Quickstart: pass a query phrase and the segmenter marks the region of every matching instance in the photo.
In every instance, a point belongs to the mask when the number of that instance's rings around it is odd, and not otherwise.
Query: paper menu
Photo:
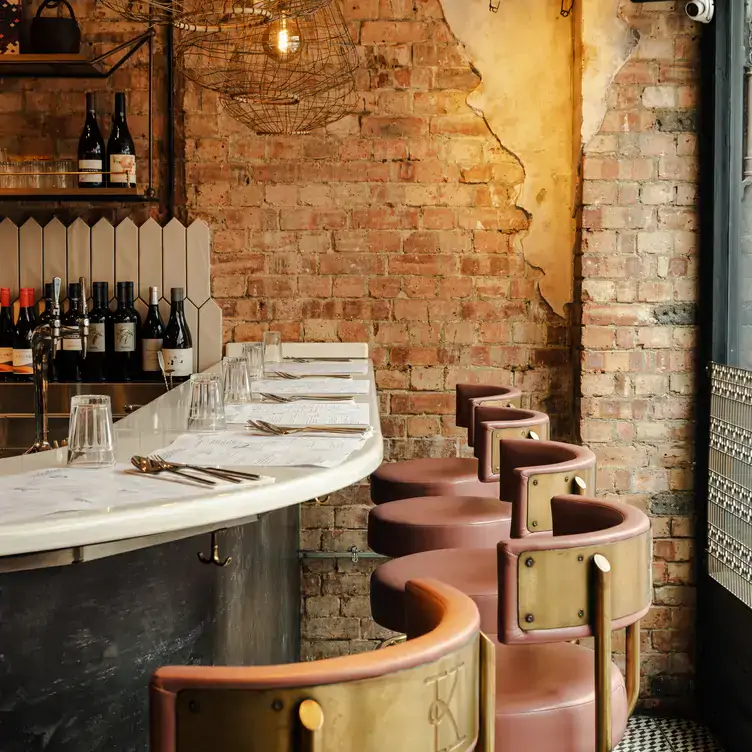
[[[157,502],[181,501],[214,493],[246,490],[274,482],[274,478],[266,477],[259,481],[236,484],[219,481],[215,487],[201,486],[168,474],[148,475],[140,474],[129,465],[121,465],[111,468],[94,470],[63,467],[51,468],[26,473],[0,477],[0,523],[9,524],[74,512],[105,512]]]
[[[301,380],[263,379],[252,382],[252,389],[254,394],[263,393],[286,395],[368,395],[370,390],[370,381],[355,379],[351,380],[306,378]]]
[[[367,441],[362,437],[333,437],[311,436],[280,437],[258,436],[230,433],[211,434],[183,434],[168,447],[157,452],[168,461],[192,463],[219,467],[306,466],[335,467],[345,461],[351,453],[361,448]]]
[[[285,361],[275,364],[265,364],[265,370],[283,371],[291,374],[298,375],[335,374],[368,375],[368,361],[364,360],[354,360],[345,362],[325,361],[300,362],[290,361]]]
[[[325,425],[370,426],[370,412],[368,404],[358,403],[332,403],[297,402],[288,404],[256,403],[225,406],[227,424],[244,424],[249,420],[261,420],[277,425],[292,426]]]

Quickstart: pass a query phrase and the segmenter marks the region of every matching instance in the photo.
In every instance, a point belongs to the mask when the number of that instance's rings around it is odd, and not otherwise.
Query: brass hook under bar
[[[221,558],[219,553],[218,533],[224,531],[220,530],[211,532],[211,539],[210,543],[211,547],[211,554],[209,557],[205,556],[201,551],[197,555],[200,562],[207,565],[213,564],[219,567],[225,567],[232,561],[232,557]]]

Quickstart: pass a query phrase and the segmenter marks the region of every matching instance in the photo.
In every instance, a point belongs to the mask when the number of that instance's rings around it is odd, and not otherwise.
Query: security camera
[[[710,23],[714,16],[715,4],[715,0],[690,0],[685,7],[685,11],[688,17],[700,23]]]

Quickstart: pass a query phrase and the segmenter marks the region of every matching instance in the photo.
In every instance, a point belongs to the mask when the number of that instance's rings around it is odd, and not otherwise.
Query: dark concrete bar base
[[[220,555],[234,557],[226,569],[198,562],[197,551],[210,555],[209,534],[109,558],[66,567],[0,575],[0,751],[7,752],[141,752],[147,750],[148,682],[152,671],[162,665],[201,664],[262,664],[292,662],[299,656],[299,625],[298,506],[265,514],[258,522],[220,534]]]

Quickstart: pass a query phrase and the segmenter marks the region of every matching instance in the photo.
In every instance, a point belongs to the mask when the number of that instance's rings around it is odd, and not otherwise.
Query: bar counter
[[[0,524],[0,748],[5,752],[146,751],[147,685],[152,670],[166,664],[258,664],[294,661],[299,657],[300,594],[298,557],[298,504],[346,487],[368,476],[382,462],[383,446],[372,366],[369,370],[370,394],[356,399],[369,401],[373,434],[365,445],[337,467],[242,468],[275,478],[275,483],[230,490],[224,485],[186,501],[119,507],[116,498],[106,511],[54,515],[14,524]],[[185,432],[190,388],[184,384],[118,422],[115,426],[117,461],[128,462],[133,454],[149,455]],[[0,460],[0,474],[5,475],[66,464],[65,450]],[[210,533],[218,530],[219,559],[232,558],[227,567],[202,564],[197,555],[211,556]]]

